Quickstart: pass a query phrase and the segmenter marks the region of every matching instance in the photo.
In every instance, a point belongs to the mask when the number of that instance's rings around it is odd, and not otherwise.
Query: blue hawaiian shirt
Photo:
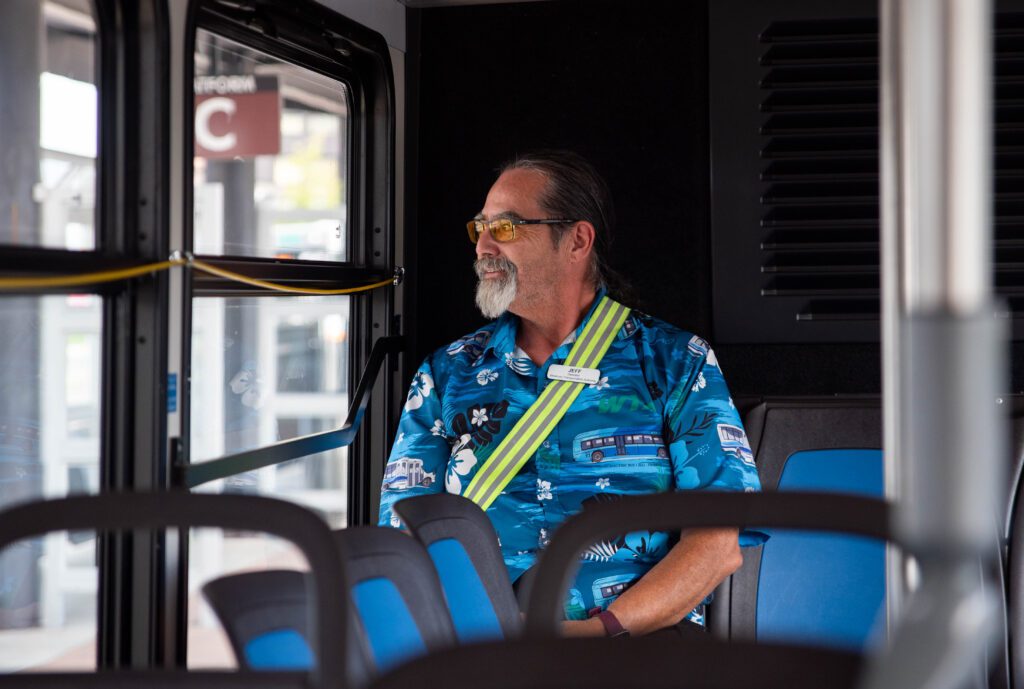
[[[496,529],[506,566],[513,581],[532,566],[558,526],[590,501],[608,501],[626,495],[693,489],[756,491],[760,486],[748,441],[714,353],[703,339],[634,310],[601,361],[599,381],[586,387],[547,439],[486,512]],[[516,344],[517,318],[509,313],[429,356],[415,374],[383,481],[380,509],[380,524],[399,526],[391,505],[405,497],[435,492],[463,493],[484,461],[545,388],[549,366],[562,363],[600,300],[599,294],[586,318],[540,368]],[[593,546],[584,554],[579,573],[566,601],[566,618],[583,619],[590,608],[606,606],[661,559],[673,544],[668,533],[644,531],[630,533]],[[757,544],[756,536],[741,534],[741,545]],[[689,619],[702,623],[699,608]]]

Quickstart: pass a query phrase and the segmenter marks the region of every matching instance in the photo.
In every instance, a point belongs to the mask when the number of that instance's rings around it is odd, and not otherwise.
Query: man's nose
[[[490,232],[485,230],[480,235],[476,244],[476,254],[479,259],[485,256],[497,256],[501,254],[499,243],[494,240]]]

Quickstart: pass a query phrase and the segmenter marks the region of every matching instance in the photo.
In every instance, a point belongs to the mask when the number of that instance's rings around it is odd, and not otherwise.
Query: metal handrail
[[[389,336],[380,338],[374,343],[367,363],[359,379],[345,423],[339,428],[282,441],[269,445],[198,463],[178,463],[174,465],[172,482],[175,486],[190,489],[209,482],[305,456],[349,445],[357,434],[369,402],[369,392],[376,380],[383,362],[388,355],[400,353],[404,348],[405,340],[404,336]]]

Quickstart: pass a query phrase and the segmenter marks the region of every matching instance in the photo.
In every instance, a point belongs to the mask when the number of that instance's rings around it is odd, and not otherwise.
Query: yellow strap
[[[57,276],[22,278],[0,277],[0,289],[25,289],[81,286],[97,284],[128,279],[151,273],[156,273],[174,266],[185,264],[185,259],[176,259],[127,268],[65,276]]]
[[[234,281],[276,291],[300,294],[315,295],[338,295],[354,293],[370,290],[390,284],[394,284],[395,280],[391,278],[367,285],[358,287],[338,289],[299,288],[249,277],[235,272],[219,268],[199,260],[193,260],[191,264],[195,269]]]
[[[0,290],[18,290],[86,286],[123,280],[163,271],[176,266],[189,265],[197,270],[222,277],[226,279],[275,291],[309,295],[340,295],[368,291],[391,284],[398,284],[395,277],[362,286],[338,289],[301,288],[252,278],[236,272],[220,268],[200,260],[173,257],[166,261],[152,263],[126,268],[63,276],[31,277],[0,277]]]
[[[486,510],[529,459],[562,418],[582,391],[584,382],[552,381],[485,461],[462,494]],[[598,365],[628,317],[630,310],[605,295],[566,359],[565,364],[573,367],[592,368]]]

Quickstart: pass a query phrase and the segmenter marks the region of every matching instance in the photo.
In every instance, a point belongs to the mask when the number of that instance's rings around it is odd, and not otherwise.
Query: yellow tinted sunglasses
[[[489,231],[493,239],[498,242],[508,242],[516,239],[516,227],[520,225],[547,225],[570,224],[576,221],[564,219],[526,219],[499,218],[492,220],[480,220],[476,219],[469,221],[466,225],[471,242],[475,244],[485,231]]]

